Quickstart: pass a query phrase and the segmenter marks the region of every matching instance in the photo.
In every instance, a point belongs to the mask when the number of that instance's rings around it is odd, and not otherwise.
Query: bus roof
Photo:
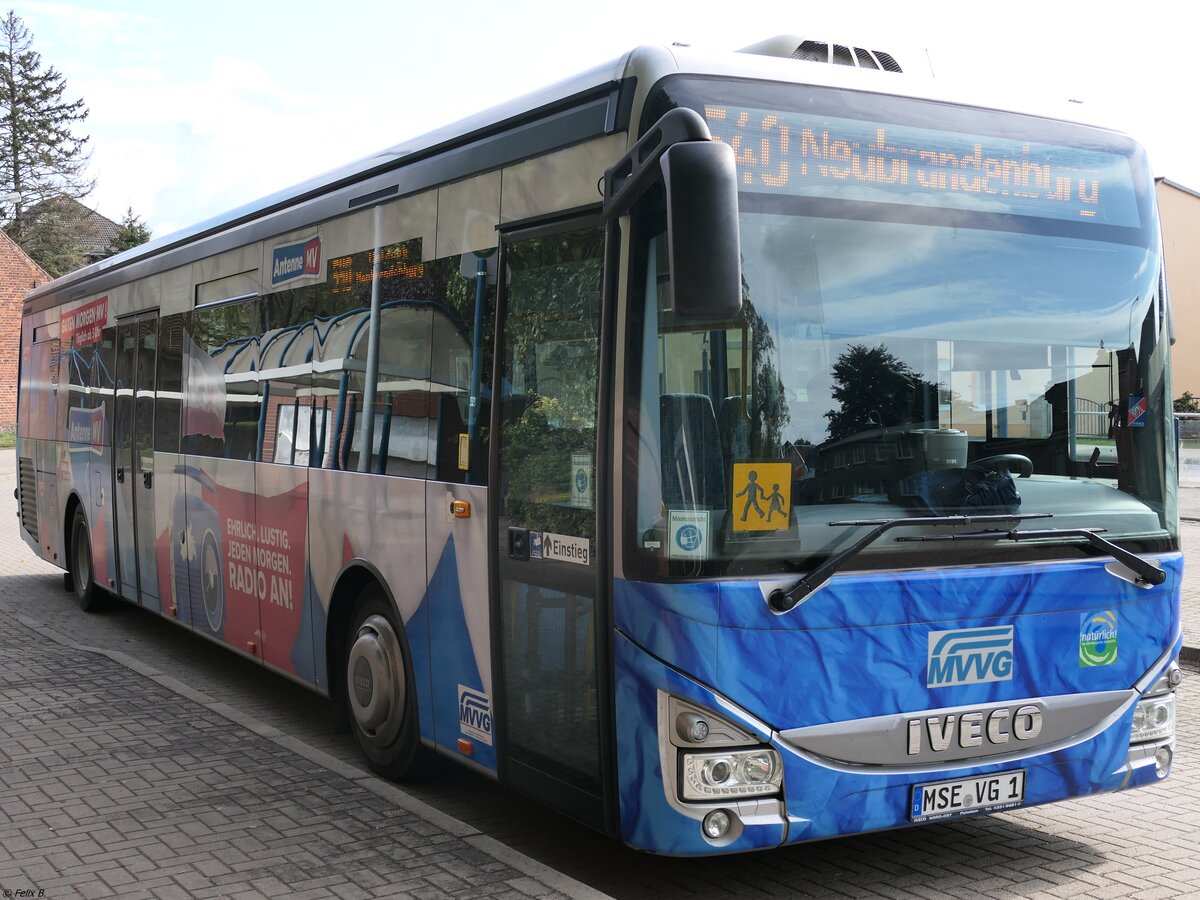
[[[425,160],[457,153],[470,158],[472,146],[527,128],[531,123],[557,120],[559,135],[578,140],[573,134],[581,128],[594,129],[595,134],[618,130],[614,113],[624,59],[595,68],[505,104],[478,113],[265,196],[237,208],[67,274],[30,291],[28,300],[65,290],[117,270],[162,257],[160,265],[138,267],[137,277],[230,248],[210,240],[246,224],[267,219],[285,209],[356,186],[366,187],[369,193],[330,215],[342,214],[372,202],[369,181]],[[206,251],[181,260],[173,251],[204,242]],[[494,167],[484,164],[455,173],[448,181]],[[538,148],[538,141],[528,142],[539,153],[553,147]],[[409,191],[390,191],[388,196],[399,196]],[[281,223],[277,231],[285,231],[290,226]],[[256,240],[261,235],[247,236],[245,241]],[[105,286],[114,280],[104,278]]]

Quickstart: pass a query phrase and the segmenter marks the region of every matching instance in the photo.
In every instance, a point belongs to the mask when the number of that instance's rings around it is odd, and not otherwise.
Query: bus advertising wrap
[[[73,338],[76,349],[100,342],[103,330],[107,324],[109,299],[106,295],[62,313],[60,320],[60,340],[68,347]]]
[[[190,482],[186,513],[183,503],[176,504],[174,526],[159,536],[160,542],[170,542],[170,533],[183,534],[183,541],[172,542],[173,584],[163,586],[165,596],[174,596],[187,623],[242,650],[248,650],[288,672],[307,671],[312,646],[296,646],[307,614],[305,600],[307,483],[270,497],[224,485],[194,466],[182,466],[180,471]]]

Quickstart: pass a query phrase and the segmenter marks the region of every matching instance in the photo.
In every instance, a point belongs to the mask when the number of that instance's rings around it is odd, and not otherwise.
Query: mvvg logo
[[[492,713],[489,695],[458,684],[458,702],[461,732],[488,745],[492,745]]]
[[[1012,680],[1013,664],[1013,626],[941,631],[931,631],[928,635],[928,688]]]

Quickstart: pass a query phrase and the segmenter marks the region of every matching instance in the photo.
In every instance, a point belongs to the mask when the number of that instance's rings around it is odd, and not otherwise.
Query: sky
[[[707,0],[553,0],[448,0],[442,3],[370,0],[209,0],[205,3],[121,0],[32,2],[12,7],[34,35],[34,49],[67,80],[66,98],[86,101],[95,192],[84,201],[117,222],[130,208],[160,237],[387,147],[614,59],[637,45],[679,42],[716,51],[734,50],[781,33],[892,51],[910,73],[983,96],[1072,101],[1136,138],[1147,148],[1155,174],[1200,192],[1200,136],[1190,3],[1146,0],[1133,6],[1048,0],[1037,3],[884,2],[711,2]]]

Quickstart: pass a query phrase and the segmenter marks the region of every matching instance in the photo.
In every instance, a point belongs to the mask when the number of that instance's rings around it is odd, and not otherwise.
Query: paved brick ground
[[[473,828],[457,835],[367,788],[201,706],[106,657],[54,644],[5,612],[0,646],[0,886],[4,891],[45,890],[46,896],[121,897],[416,897],[561,898],[565,895],[472,845]]]

